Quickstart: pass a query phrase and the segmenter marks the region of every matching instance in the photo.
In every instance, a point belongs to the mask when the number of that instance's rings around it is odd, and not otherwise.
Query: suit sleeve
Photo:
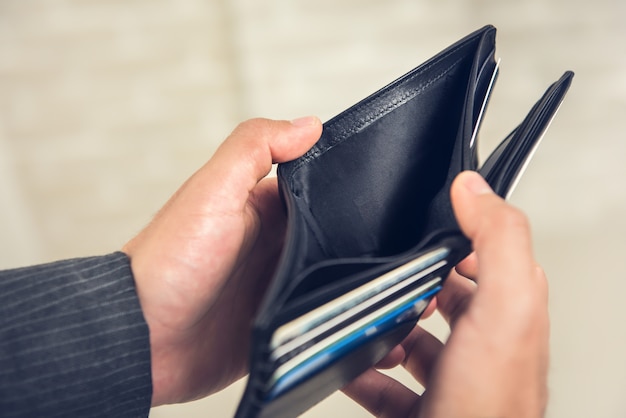
[[[128,258],[122,252],[104,256],[67,260],[49,264],[0,272],[0,417],[30,417],[34,416],[57,417],[145,417],[149,414],[152,392],[150,361],[149,332],[140,307]]]

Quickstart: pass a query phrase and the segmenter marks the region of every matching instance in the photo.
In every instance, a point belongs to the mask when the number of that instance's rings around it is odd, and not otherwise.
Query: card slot
[[[364,269],[353,275],[335,276],[332,281],[328,281],[325,286],[320,286],[313,290],[306,293],[292,295],[285,303],[281,311],[277,316],[278,322],[282,319],[295,317],[311,311],[311,309],[320,306],[329,301],[336,301],[341,295],[347,295],[352,291],[358,289],[362,286],[368,285],[373,289],[382,290],[415,273],[406,273],[406,277],[399,278],[395,281],[389,281],[383,285],[373,281],[379,278],[381,282],[395,269],[406,264],[410,259],[417,265],[428,256],[420,257],[413,255],[409,256],[405,255],[386,263],[378,263],[367,266],[359,266]],[[429,256],[429,266],[443,259],[450,253],[446,248],[434,252],[434,256]],[[307,276],[303,281],[315,280],[316,275]],[[315,273],[324,272],[324,269]],[[425,262],[421,264],[427,266]]]
[[[477,164],[477,154],[475,145],[477,141],[478,135],[487,106],[491,97],[492,90],[499,72],[499,59],[496,63],[491,59],[486,59],[477,77],[475,89],[475,93],[473,98],[472,131],[471,135],[464,135],[464,140],[469,142],[469,144],[465,144],[464,148],[468,150],[471,154],[471,160],[475,165],[469,168],[475,169]]]
[[[423,286],[411,290],[402,295],[391,300],[375,309],[370,310],[367,314],[352,322],[339,331],[328,336],[277,367],[269,382],[269,394],[270,398],[277,396],[302,380],[316,373],[351,352],[357,347],[366,343],[403,323],[416,321],[425,309],[432,295],[440,289],[441,277],[436,277]]]
[[[334,286],[350,286],[349,283],[341,283],[341,279],[348,277],[359,277],[364,275],[368,275],[368,271],[372,270],[376,270],[377,267],[382,268],[394,259],[383,258],[369,260],[365,259],[347,258],[349,259],[337,259],[321,262],[312,266],[302,273],[292,281],[292,287],[287,300],[291,300],[305,298],[320,289],[328,289]]]
[[[285,283],[281,294],[274,299],[275,306],[280,306],[281,310],[274,310],[275,318],[279,318],[274,324],[279,323],[281,318],[288,317],[298,314],[296,306],[303,306],[309,303],[315,304],[322,301],[315,295],[326,294],[331,299],[356,287],[404,263],[416,258],[434,248],[446,243],[457,248],[458,243],[449,241],[459,238],[459,230],[452,228],[441,228],[422,239],[414,246],[406,251],[384,257],[378,257],[366,256],[325,260],[314,264],[295,276]]]
[[[349,307],[344,311],[322,323],[318,323],[315,327],[301,333],[277,347],[270,354],[270,359],[275,362],[273,367],[278,367],[304,352],[309,351],[320,342],[332,339],[334,335],[345,333],[345,329],[349,328],[374,312],[381,310],[410,294],[416,293],[420,298],[434,294],[441,286],[442,280],[440,276],[446,275],[449,270],[443,263],[420,277],[410,281],[387,292],[383,292],[365,301]]]
[[[451,257],[458,262],[461,258],[456,254],[467,252],[468,242],[457,228],[441,228],[432,232],[424,238],[416,245],[408,250],[391,256],[383,257],[369,257],[334,259],[316,263],[290,280],[280,298],[275,299],[276,304],[281,307],[280,312],[275,310],[275,318],[279,318],[274,324],[280,323],[280,319],[286,317],[290,318],[298,314],[299,310],[306,311],[317,304],[322,303],[326,297],[330,300],[399,266],[426,254],[430,251],[445,246],[452,249],[455,254]]]
[[[405,254],[389,263],[374,267],[352,276],[340,277],[329,285],[286,302],[275,315],[272,327],[274,331],[269,345],[271,351],[288,343],[294,346],[316,337],[341,322],[352,319],[386,298],[399,295],[420,284],[422,279],[433,273],[444,274],[469,253],[470,249],[469,242],[458,232],[450,234],[440,234],[432,236],[424,243],[420,252]],[[275,358],[290,349],[284,347],[277,353],[272,354]]]
[[[541,141],[544,134],[558,110],[571,83],[574,74],[568,71],[556,82],[549,87],[539,101],[533,106],[528,114],[524,119],[497,147],[479,170],[497,194],[507,197],[511,194]]]
[[[333,280],[329,280],[330,275],[325,277],[324,285],[320,285],[316,280],[319,274],[323,273],[329,269],[314,270],[313,274],[302,277],[301,282],[306,284],[304,286],[309,287],[309,291],[305,293],[294,293],[290,294],[288,299],[282,303],[280,310],[275,313],[272,323],[272,328],[277,328],[286,323],[307,313],[313,309],[322,305],[353,290],[392,269],[394,264],[386,263],[373,263],[370,265],[361,265],[360,270],[350,275],[332,275]],[[342,265],[336,265],[337,271],[341,270]],[[313,289],[313,285],[306,282],[316,282]]]
[[[264,399],[263,409],[256,415],[245,415],[238,412],[237,417],[259,416],[257,418],[284,418],[298,416],[312,405],[320,401],[342,386],[362,373],[373,364],[379,361],[395,346],[403,340],[413,327],[413,323],[409,322],[391,330],[381,337],[368,342],[356,348],[349,356],[345,356],[339,359],[334,363],[334,367],[327,367],[319,372],[312,378],[293,386],[283,393],[272,398],[266,393]],[[242,412],[248,412],[242,408]]]

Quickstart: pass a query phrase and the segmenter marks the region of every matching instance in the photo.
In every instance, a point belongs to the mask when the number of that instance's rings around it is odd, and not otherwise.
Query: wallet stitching
[[[298,170],[302,165],[327,151],[364,127],[381,117],[397,108],[416,97],[436,82],[442,78],[461,62],[464,58],[460,58],[439,74],[418,88],[407,91],[399,98],[395,99],[389,104],[376,110],[373,114],[368,115],[364,118],[359,119],[359,122],[349,129],[343,130],[336,139],[323,150],[316,150],[309,156],[305,156],[301,162],[294,168],[294,172]],[[322,252],[327,253],[321,239],[317,235],[317,233],[313,233],[314,240],[316,241]],[[304,220],[311,228],[310,221],[307,216],[304,216]],[[310,217],[315,218],[312,212]],[[315,231],[315,227],[311,229]]]
[[[293,191],[293,175],[304,165],[310,161],[320,156],[352,135],[363,129],[368,125],[418,96],[435,83],[442,78],[461,62],[466,57],[462,57],[455,61],[443,71],[424,84],[414,89],[409,90],[383,107],[376,109],[371,113],[359,119],[358,123],[353,123],[351,127],[340,131],[339,135],[330,143],[322,149],[315,146],[308,152],[298,160],[296,165],[292,169],[289,182],[291,183],[290,187]],[[391,88],[383,90],[366,102],[347,113],[340,119],[335,121],[332,125],[328,125],[327,128],[334,126],[347,118],[355,115],[395,89],[410,82],[414,79],[446,59],[461,49],[468,47],[468,43],[453,49],[448,53],[442,56],[437,60]],[[320,239],[316,233],[312,233],[313,237],[319,247],[325,252],[324,247]],[[305,223],[309,224],[311,220],[306,215],[304,218]],[[311,212],[311,217],[316,218]]]
[[[418,88],[410,90],[406,92],[398,98],[394,99],[388,104],[376,110],[375,113],[366,115],[358,121],[359,122],[350,128],[342,130],[336,140],[331,143],[329,148],[346,139],[346,138],[362,129],[370,123],[389,113],[404,104],[416,97],[429,88],[433,84],[442,78],[454,68],[463,59],[459,59],[447,68],[441,73]]]
[[[387,105],[377,109],[373,112],[362,117],[350,127],[339,132],[335,139],[322,149],[314,148],[302,158],[294,168],[292,172],[295,172],[303,165],[325,153],[352,135],[358,132],[385,115],[398,108],[418,96],[443,77],[461,62],[463,57],[455,62],[438,75],[419,87],[408,91],[398,98],[394,99]],[[363,108],[358,108],[344,117],[352,116]],[[373,101],[377,99],[381,96],[378,96],[371,100]],[[372,104],[369,101],[366,105]],[[407,78],[406,82],[411,81]]]
[[[295,173],[301,166],[318,157],[343,141],[351,135],[357,132],[384,115],[389,113],[399,107],[416,97],[449,72],[465,58],[463,57],[454,62],[446,69],[426,83],[417,88],[408,91],[399,98],[393,100],[384,107],[374,110],[374,112],[359,119],[358,123],[353,123],[350,128],[343,129],[335,139],[322,149],[315,146],[312,149],[299,159],[297,165],[293,168],[292,173]],[[446,59],[451,55],[464,48],[468,47],[469,43],[459,46],[424,68],[391,88],[383,90],[366,102],[350,111],[330,125],[325,126],[328,129],[340,123],[347,118],[355,115],[395,89],[410,82],[414,79]]]

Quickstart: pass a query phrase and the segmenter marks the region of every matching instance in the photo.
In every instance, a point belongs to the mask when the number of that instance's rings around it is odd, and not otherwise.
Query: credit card
[[[403,322],[418,319],[428,305],[433,296],[440,290],[442,281],[441,277],[435,277],[426,283],[383,306],[317,343],[278,367],[272,376],[269,383],[268,400],[272,400],[315,373],[326,367],[341,357],[369,341],[386,332]]]
[[[271,358],[276,360],[286,353],[321,334],[327,330],[364,310],[393,293],[399,291],[436,270],[446,265],[445,259],[451,251],[445,247],[440,247],[414,259],[343,295],[277,328],[273,334],[270,342]],[[370,300],[369,304],[363,303]]]

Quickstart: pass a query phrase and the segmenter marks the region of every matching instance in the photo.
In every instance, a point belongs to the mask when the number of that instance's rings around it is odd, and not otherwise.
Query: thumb
[[[319,138],[322,130],[322,122],[316,117],[307,117],[290,121],[278,121],[266,119],[254,119],[241,123],[221,145],[206,167],[209,174],[225,186],[233,183],[234,189],[246,193],[254,188],[257,182],[270,172],[272,163],[285,162],[299,157],[312,147]]]
[[[240,124],[219,147],[212,158],[194,176],[195,183],[203,186],[202,194],[220,200],[219,206],[226,210],[236,210],[242,208],[257,183],[270,172],[273,163],[285,162],[299,157],[309,150],[320,137],[322,130],[322,123],[317,117],[311,116],[289,121],[280,121],[265,119],[251,119]]]
[[[478,264],[480,281],[484,284],[491,282],[502,284],[510,281],[501,279],[514,272],[521,276],[533,274],[532,270],[535,265],[532,248],[530,228],[525,215],[519,210],[508,204],[501,198],[494,193],[482,177],[476,172],[469,171],[459,174],[452,185],[451,195],[454,211],[460,226],[466,236],[471,240],[478,259]]]
[[[266,119],[252,119],[240,124],[223,143],[212,158],[210,164],[214,175],[226,175],[230,173],[253,180],[255,184],[269,173],[272,163],[285,162],[299,157],[312,147],[321,135],[322,123],[317,117],[311,116],[288,121],[278,121]]]
[[[265,176],[269,170],[271,163],[285,162],[299,157],[312,147],[321,135],[322,125],[321,121],[316,116],[308,116],[289,121],[264,119],[260,118],[248,120],[238,125],[220,147],[212,159],[219,160],[223,158],[227,160],[234,159],[244,160],[249,157],[254,158],[254,162],[259,171],[255,177],[259,179]]]

